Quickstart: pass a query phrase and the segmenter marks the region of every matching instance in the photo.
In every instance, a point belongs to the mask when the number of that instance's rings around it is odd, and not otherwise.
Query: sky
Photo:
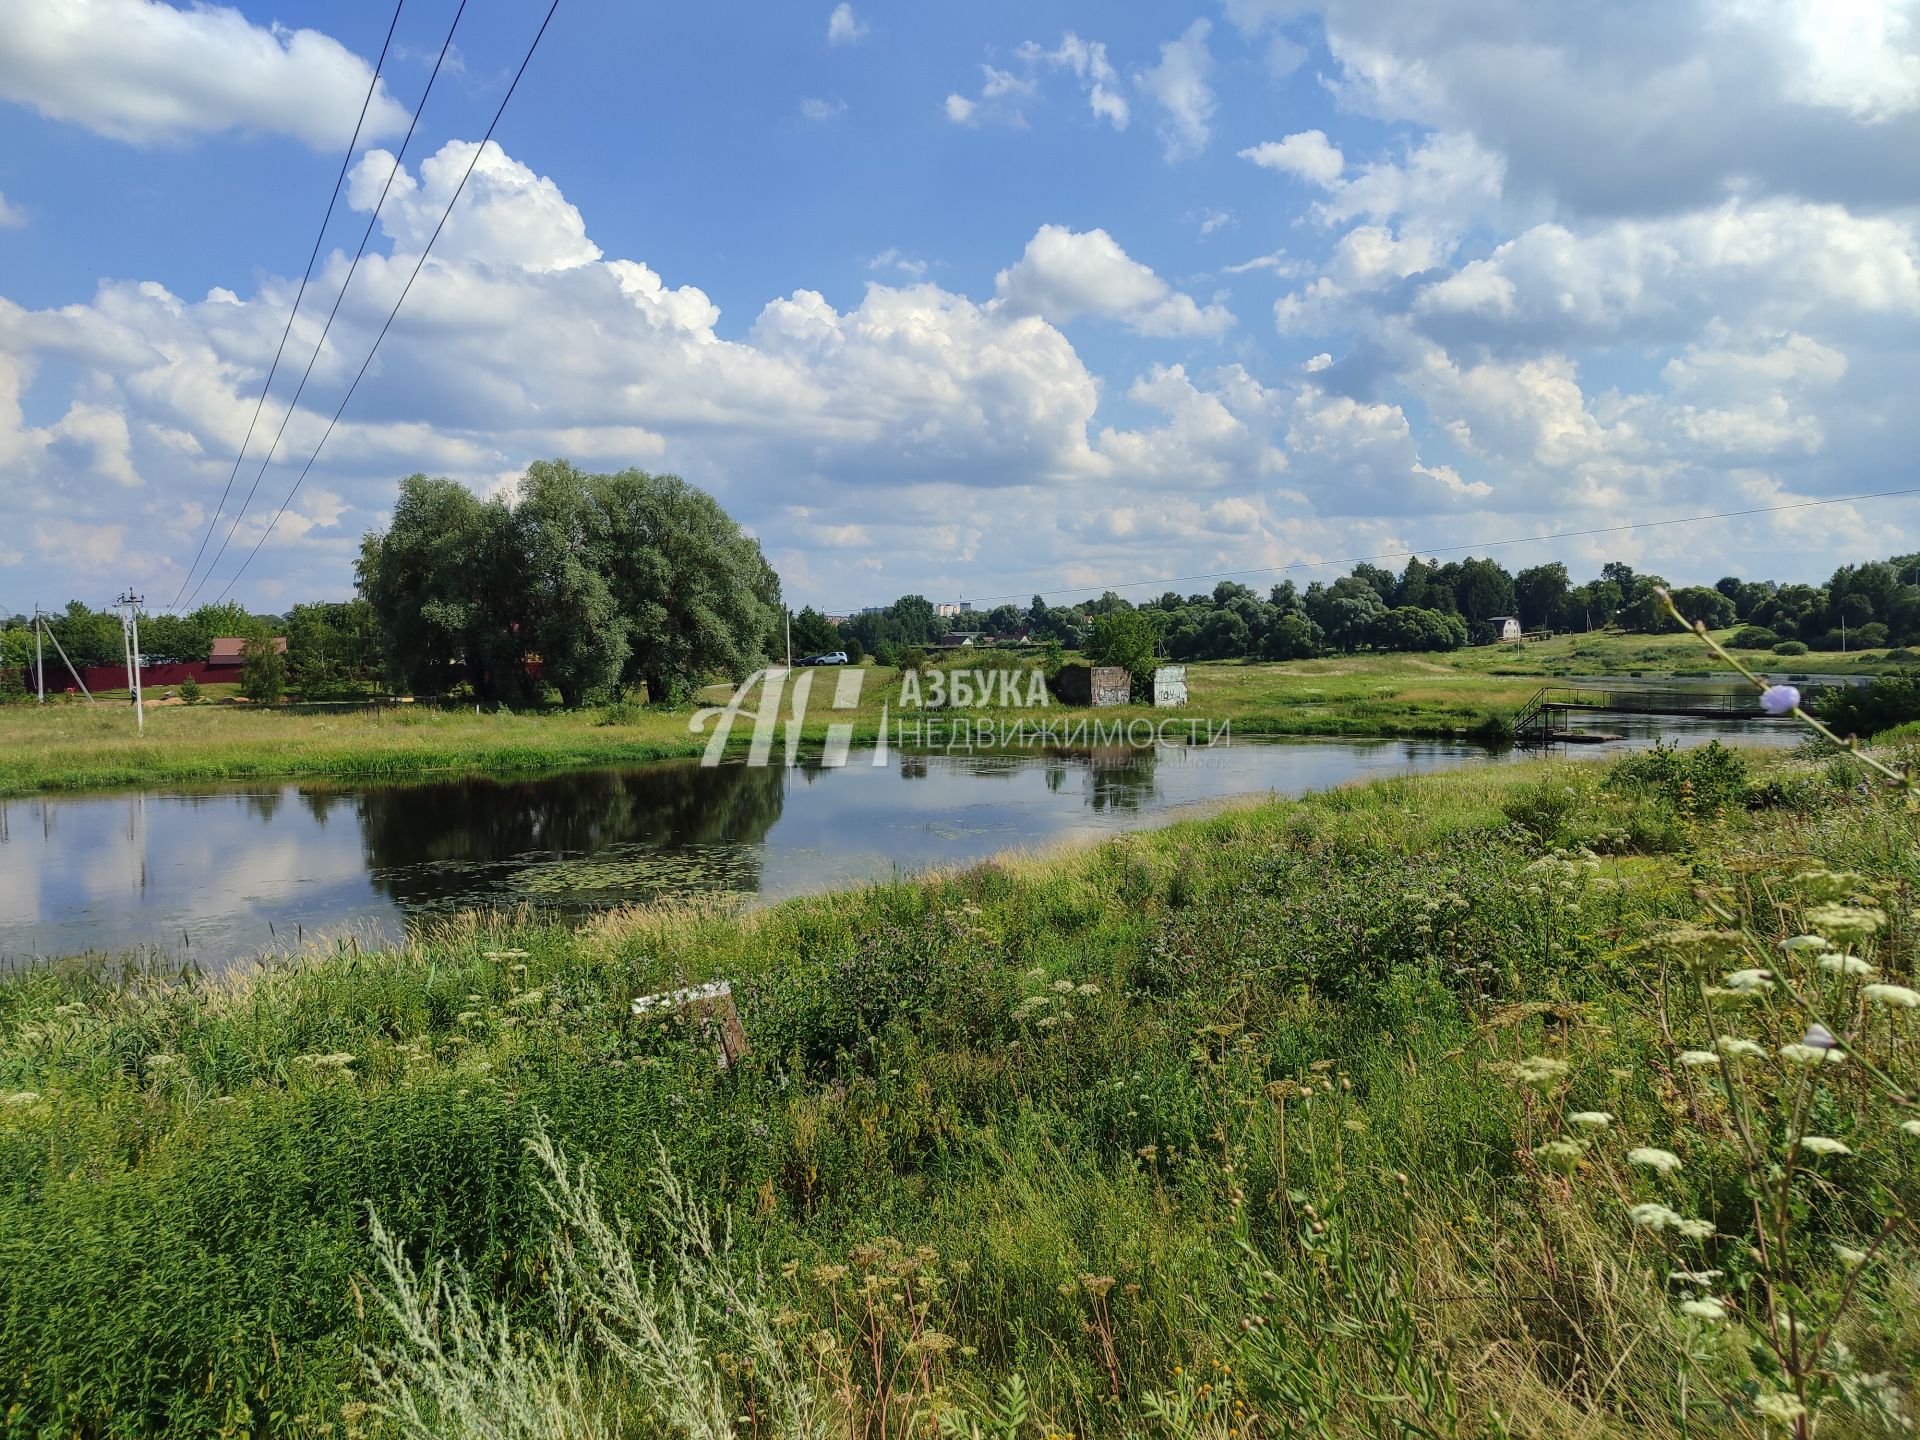
[[[1359,557],[1473,548],[1515,568],[1560,559],[1581,579],[1616,557],[1688,584],[1730,573],[1795,581],[1920,545],[1920,494],[1584,537],[1569,532],[1914,487],[1920,435],[1920,0],[1613,0],[1603,7],[1510,0],[1230,0],[1185,4],[808,2],[667,6],[563,0],[489,144],[478,146],[547,7],[471,4],[420,107],[459,0],[405,0],[371,101],[367,89],[395,11],[386,0],[170,6],[157,0],[10,0],[0,8],[0,613],[138,591],[153,609],[231,596],[261,611],[350,594],[360,537],[385,525],[401,477],[423,471],[500,495],[535,458],[673,472],[709,491],[760,540],[793,602],[838,612],[916,592],[940,601],[1209,588],[1185,577],[1330,578]],[[300,478],[470,163],[473,174],[334,431]],[[343,160],[347,177],[252,440],[247,436]]]

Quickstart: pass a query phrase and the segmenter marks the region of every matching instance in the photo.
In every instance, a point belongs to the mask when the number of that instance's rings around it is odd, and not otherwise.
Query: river
[[[322,935],[369,943],[401,937],[409,922],[465,908],[524,905],[565,916],[666,896],[732,891],[772,899],[1161,823],[1185,811],[1234,796],[1301,793],[1352,781],[1518,757],[1464,742],[1247,740],[1224,746],[1066,753],[936,754],[855,752],[841,769],[806,760],[792,769],[677,762],[516,778],[465,778],[405,785],[291,782],[0,800],[0,969],[93,952],[216,969],[299,948]],[[1791,725],[1604,717],[1606,730],[1629,732],[1625,741],[1579,753],[1646,745],[1661,733],[1688,743],[1716,736],[1746,743],[1793,743],[1801,733]]]

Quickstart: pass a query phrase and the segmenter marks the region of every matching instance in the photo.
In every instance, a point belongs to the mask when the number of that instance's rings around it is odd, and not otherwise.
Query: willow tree
[[[416,475],[403,482],[390,527],[364,540],[359,569],[361,590],[375,611],[390,669],[418,687],[462,665],[479,694],[511,698],[525,686],[532,660],[570,706],[623,687],[644,687],[654,702],[677,699],[712,675],[738,678],[765,662],[781,619],[779,583],[755,541],[708,495],[678,478],[633,470],[593,475],[557,459],[531,465],[512,500],[483,501],[455,482]]]

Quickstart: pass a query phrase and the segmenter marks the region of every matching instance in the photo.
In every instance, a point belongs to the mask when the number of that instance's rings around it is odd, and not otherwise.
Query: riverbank
[[[692,708],[479,713],[395,704],[378,710],[310,713],[232,705],[153,706],[141,736],[125,703],[108,700],[97,706],[75,703],[0,707],[0,795],[320,776],[368,780],[471,774],[509,774],[628,764],[701,754],[709,737],[689,731]],[[1618,675],[1653,683],[1664,676],[1703,674],[1710,657],[1693,637],[1604,634],[1428,655],[1356,655],[1287,662],[1202,661],[1188,666],[1190,704],[1175,716],[1138,705],[1088,712],[994,704],[944,717],[986,714],[998,722],[1088,718],[1107,724],[1189,718],[1242,735],[1505,741],[1511,721],[1541,684],[1563,675]],[[824,741],[830,723],[851,724],[856,744],[878,739],[884,706],[895,722],[917,715],[902,706],[900,671],[872,666],[856,706],[830,712],[824,671],[802,732],[809,745]],[[1881,664],[1875,656],[1800,656],[1779,674],[1870,673]],[[965,669],[976,662],[969,655],[941,653],[938,664]],[[743,749],[752,726],[736,725],[730,744]],[[701,693],[708,704],[725,698],[727,686]],[[989,655],[977,663],[998,667],[1007,657]]]
[[[0,1413],[20,1432],[382,1434],[376,1401],[538,1413],[582,1435],[590,1407],[641,1431],[909,1435],[950,1423],[1005,1435],[1279,1436],[1308,1416],[1327,1434],[1389,1433],[1414,1414],[1430,1436],[1762,1434],[1767,1283],[1753,1257],[1738,1140],[1712,1084],[1674,1054],[1721,1029],[1785,1044],[1802,1023],[1785,995],[1743,1019],[1703,1020],[1684,990],[1652,1005],[1648,987],[1701,945],[1715,970],[1780,963],[1776,939],[1825,920],[1820,903],[1870,889],[1887,923],[1861,943],[1888,978],[1912,983],[1920,877],[1910,815],[1859,784],[1850,764],[1704,751],[1618,762],[1491,768],[1333,791],[1047,856],[736,914],[723,908],[626,911],[573,930],[461,918],[391,953],[326,955],[240,981],[115,984],[93,972],[37,973],[0,986]],[[1820,1087],[1820,1125],[1852,1151],[1800,1190],[1789,1253],[1812,1333],[1870,1243],[1872,1265],[1834,1330],[1855,1395],[1906,1406],[1920,1354],[1920,1283],[1910,1229],[1870,1241],[1886,1202],[1916,1203],[1914,1142],[1869,1107],[1866,1086]],[[420,1348],[461,1333],[459,1307],[394,1308],[369,1217],[394,1237],[396,1265],[459,1261],[482,1303],[504,1303],[498,1366]],[[628,996],[727,978],[752,1052],[724,1071],[697,1023],[628,1012]],[[1920,1089],[1899,1015],[1860,1036],[1861,1054]],[[1753,961],[1702,929],[1698,881],[1753,928]],[[661,1280],[625,1272],[597,1207],[618,1207]],[[1707,1221],[1711,1239],[1682,1241],[1628,1218],[1630,1204]],[[702,1245],[702,1206],[731,1213],[732,1260]],[[1836,883],[1792,880],[1812,863],[1859,874]],[[1836,990],[1825,1014],[1844,1038],[1850,1013]],[[565,1152],[564,1184],[529,1141]],[[1678,1165],[1627,1163],[1637,1145]]]

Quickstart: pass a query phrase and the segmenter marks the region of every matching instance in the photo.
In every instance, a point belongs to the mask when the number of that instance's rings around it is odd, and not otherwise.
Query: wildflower
[[[1671,1272],[1668,1278],[1670,1282],[1705,1286],[1722,1277],[1724,1272],[1718,1269],[1709,1269],[1700,1271],[1678,1270]]]
[[[178,1055],[163,1053],[148,1055],[146,1063],[150,1069],[163,1070],[178,1064],[181,1060]]]
[[[1656,1231],[1681,1225],[1684,1218],[1667,1206],[1656,1203],[1641,1203],[1630,1208],[1629,1217],[1632,1223],[1641,1227]]]
[[[1567,1118],[1571,1124],[1590,1129],[1604,1129],[1615,1119],[1611,1113],[1598,1111],[1572,1112]]]
[[[1830,943],[1824,936],[1809,933],[1793,936],[1779,942],[1781,948],[1790,952],[1811,951],[1826,951],[1832,948]]]
[[[1062,978],[1053,982],[1052,988],[1055,992],[1063,994],[1072,994],[1075,988],[1074,983],[1069,980]]]
[[[1796,687],[1786,684],[1776,684],[1767,688],[1759,698],[1763,711],[1769,715],[1778,716],[1789,714],[1801,704],[1801,694]]]
[[[1833,939],[1843,941],[1865,941],[1885,924],[1885,913],[1874,907],[1827,903],[1815,907],[1807,913],[1807,919],[1817,930]]]
[[[1681,1064],[1691,1068],[1696,1068],[1717,1065],[1720,1057],[1714,1051],[1692,1049],[1681,1052],[1678,1058]]]
[[[1524,1084],[1546,1087],[1564,1076],[1569,1068],[1566,1061],[1536,1054],[1513,1064],[1512,1074]]]
[[[507,949],[509,950],[489,951],[483,952],[483,958],[490,960],[513,959],[523,959],[528,957],[529,952],[522,949]]]
[[[1667,1150],[1650,1147],[1639,1147],[1629,1151],[1625,1159],[1631,1164],[1651,1168],[1662,1174],[1668,1174],[1681,1168],[1681,1162],[1678,1156]]]
[[[1588,1141],[1569,1137],[1563,1137],[1537,1146],[1532,1154],[1549,1168],[1570,1172],[1581,1158],[1588,1147]]]
[[[1838,1257],[1846,1264],[1851,1267],[1864,1264],[1868,1258],[1867,1252],[1834,1241],[1832,1247]]]
[[[1845,1056],[1827,1047],[1810,1045],[1805,1043],[1793,1043],[1781,1046],[1778,1055],[1790,1064],[1811,1066],[1825,1064],[1840,1064]]]
[[[1765,969],[1749,968],[1730,972],[1723,978],[1726,989],[1736,994],[1757,994],[1773,988],[1774,980],[1772,973]]]
[[[1819,1022],[1811,1022],[1800,1043],[1826,1050],[1836,1049],[1838,1042],[1829,1029]]]
[[[1711,1222],[1701,1219],[1692,1219],[1683,1217],[1675,1227],[1684,1238],[1702,1240],[1710,1238],[1715,1232]]]
[[[1852,1155],[1851,1149],[1845,1142],[1830,1137],[1814,1135],[1801,1137],[1799,1144],[1801,1148],[1813,1154],[1822,1156],[1835,1155]]]
[[[10,1107],[19,1107],[23,1108],[37,1103],[41,1097],[38,1092],[24,1090],[0,1095],[0,1103]]]
[[[506,1002],[509,1009],[531,1009],[541,1007],[545,1002],[544,990],[532,989],[523,992]]]
[[[1821,956],[1818,962],[1821,969],[1834,973],[1849,975],[1869,975],[1875,973],[1874,967],[1859,957],[1850,954],[1834,953]]]
[[[1707,1297],[1682,1301],[1678,1307],[1683,1314],[1708,1322],[1717,1322],[1725,1319],[1727,1314],[1724,1304],[1716,1298]]]
[[[1903,1121],[1898,1127],[1902,1132],[1913,1136],[1920,1137],[1920,1119]]]
[[[1733,1058],[1763,1058],[1767,1053],[1764,1047],[1753,1041],[1742,1038],[1722,1035],[1716,1039],[1716,1045],[1723,1054]]]
[[[1920,991],[1900,985],[1876,983],[1864,986],[1862,993],[1865,998],[1888,1008],[1914,1008],[1920,1005]]]

